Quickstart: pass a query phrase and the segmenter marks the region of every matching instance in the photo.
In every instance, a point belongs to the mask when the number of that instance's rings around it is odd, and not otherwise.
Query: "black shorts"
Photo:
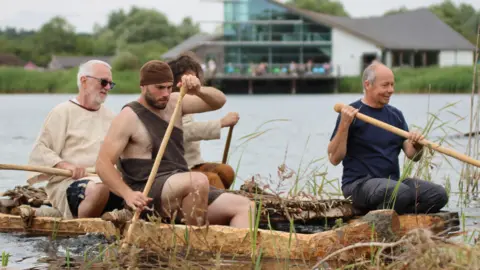
[[[85,190],[89,181],[91,180],[84,179],[82,180],[76,180],[68,187],[66,191],[67,201],[71,212],[73,217],[78,217],[78,208],[80,204],[85,198]],[[103,213],[112,211],[115,209],[122,209],[124,205],[124,201],[122,198],[111,192],[110,192],[108,201],[105,207],[102,212]]]

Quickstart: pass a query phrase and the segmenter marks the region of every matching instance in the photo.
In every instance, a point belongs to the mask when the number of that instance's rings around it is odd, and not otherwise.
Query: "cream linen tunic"
[[[187,162],[189,169],[198,164],[205,163],[201,156],[201,151],[200,146],[201,140],[209,140],[220,139],[221,135],[221,125],[220,120],[214,120],[198,122],[195,122],[192,114],[187,114],[182,117],[182,121],[184,136],[184,140],[185,158]]]
[[[48,114],[34,145],[29,158],[29,164],[42,166],[53,167],[59,162],[64,161],[71,163],[75,165],[94,169],[100,147],[114,117],[114,113],[102,105],[98,111],[88,110],[77,104],[75,100],[71,100],[62,103],[54,107]],[[60,176],[53,176],[35,172],[29,173],[27,182],[32,185],[41,182],[48,181],[45,189],[49,199],[54,207],[62,213],[64,218],[69,219],[73,218],[69,208],[66,196],[66,191],[68,187],[74,180],[68,177]],[[84,179],[89,179],[98,183],[102,181],[97,177],[85,177]]]

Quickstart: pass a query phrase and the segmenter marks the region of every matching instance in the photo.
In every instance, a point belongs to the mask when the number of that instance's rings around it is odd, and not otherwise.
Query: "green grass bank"
[[[467,66],[465,67],[457,67],[441,68],[435,67],[415,69],[408,68],[394,69],[396,80],[396,91],[408,93],[428,93],[430,88],[432,93],[470,93],[472,88],[473,74],[473,66]],[[20,68],[12,68],[0,67],[0,93],[73,93],[77,91],[76,80],[76,69],[61,71],[31,71]],[[138,71],[114,71],[114,81],[118,84],[112,93],[138,93],[139,89],[138,86],[139,76]],[[358,76],[354,77],[347,77],[340,79],[339,92],[343,93],[358,92],[361,85],[361,78]]]
[[[395,76],[395,89],[397,92],[410,93],[428,93],[429,91],[432,93],[471,93],[472,89],[474,66],[450,67],[446,67],[442,68],[438,67],[418,68],[405,68],[393,69]],[[361,78],[358,76],[354,77],[347,77],[340,80],[339,87],[339,92],[346,93],[358,93],[359,89],[361,86]],[[479,67],[477,65],[477,75],[478,71]]]

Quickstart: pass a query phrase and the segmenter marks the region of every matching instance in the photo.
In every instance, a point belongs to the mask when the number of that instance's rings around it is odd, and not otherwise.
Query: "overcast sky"
[[[154,8],[166,14],[172,22],[178,23],[186,16],[191,16],[194,20],[201,23],[202,31],[212,31],[216,26],[206,21],[222,21],[223,11],[222,3],[217,0],[106,0],[102,1],[96,0],[79,0],[75,1],[69,0],[0,0],[0,27],[11,26],[29,29],[37,29],[52,17],[58,15],[66,17],[68,21],[74,25],[79,32],[91,32],[95,23],[105,24],[108,12],[121,8],[128,11],[132,5],[147,8]],[[387,10],[404,6],[411,8],[424,7],[434,3],[440,3],[444,0],[340,0],[349,14],[355,17],[363,16],[380,15]],[[477,10],[480,9],[480,0],[453,0],[454,3],[468,3],[474,6]]]

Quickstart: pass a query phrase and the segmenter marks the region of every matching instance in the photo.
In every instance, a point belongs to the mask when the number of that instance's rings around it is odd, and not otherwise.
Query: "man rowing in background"
[[[204,225],[207,219],[210,224],[228,225],[246,228],[250,226],[249,219],[254,217],[254,206],[248,198],[223,191],[209,186],[208,178],[201,172],[190,172],[184,157],[182,122],[181,117],[185,114],[199,113],[216,110],[222,107],[227,100],[221,91],[207,87],[201,87],[199,79],[191,75],[182,76],[181,83],[189,91],[182,101],[180,113],[168,143],[153,184],[147,197],[142,194],[151,171],[165,133],[179,97],[179,93],[171,93],[174,79],[170,67],[164,62],[153,60],[146,63],[140,70],[140,83],[141,93],[138,100],[127,104],[113,121],[100,151],[96,166],[97,173],[114,192],[124,198],[129,206],[140,211],[153,204],[154,213],[172,220],[177,213],[179,218],[184,218],[187,225]],[[113,167],[117,162],[120,172]]]
[[[50,111],[46,119],[30,155],[29,164],[34,165],[45,166],[68,170],[72,172],[72,177],[54,176],[37,173],[30,173],[28,183],[33,184],[48,181],[45,189],[48,197],[54,207],[60,211],[64,218],[74,218],[99,217],[102,213],[122,208],[123,202],[121,198],[110,192],[107,186],[102,184],[101,179],[95,176],[86,176],[86,168],[94,168],[100,146],[114,116],[112,112],[103,105],[108,93],[113,87],[111,68],[105,61],[91,60],[79,66],[77,77],[77,83],[79,92],[76,98],[62,103],[58,105]]]
[[[198,122],[194,121],[193,114],[184,115],[182,119],[183,125],[184,136],[185,158],[189,168],[193,171],[198,171],[207,175],[210,185],[222,189],[229,189],[234,180],[235,172],[230,165],[218,163],[206,162],[202,159],[201,155],[200,140],[207,140],[220,139],[221,132],[221,128],[233,126],[238,122],[239,118],[238,113],[230,112],[221,119],[208,121]],[[168,63],[172,71],[174,80],[173,87],[173,92],[179,92],[178,84],[181,80],[182,76],[188,74],[195,76],[202,82],[203,75],[203,71],[200,64],[195,58],[194,54],[190,52],[181,55],[176,59],[169,62]]]
[[[423,146],[418,142],[424,138],[421,134],[411,131],[408,140],[390,132],[355,118],[356,113],[359,112],[408,132],[408,126],[401,111],[389,104],[390,98],[394,92],[394,76],[392,71],[384,65],[378,62],[374,62],[365,69],[362,77],[364,90],[364,97],[343,108],[337,120],[328,148],[329,161],[334,165],[338,165],[343,160],[342,190],[345,197],[351,197],[354,207],[361,211],[389,208],[400,214],[409,213],[436,213],[448,203],[448,197],[446,191],[442,186],[424,180],[409,178],[399,181],[400,176],[398,155],[402,149],[406,156],[413,161],[417,161],[421,158],[423,151]]]

